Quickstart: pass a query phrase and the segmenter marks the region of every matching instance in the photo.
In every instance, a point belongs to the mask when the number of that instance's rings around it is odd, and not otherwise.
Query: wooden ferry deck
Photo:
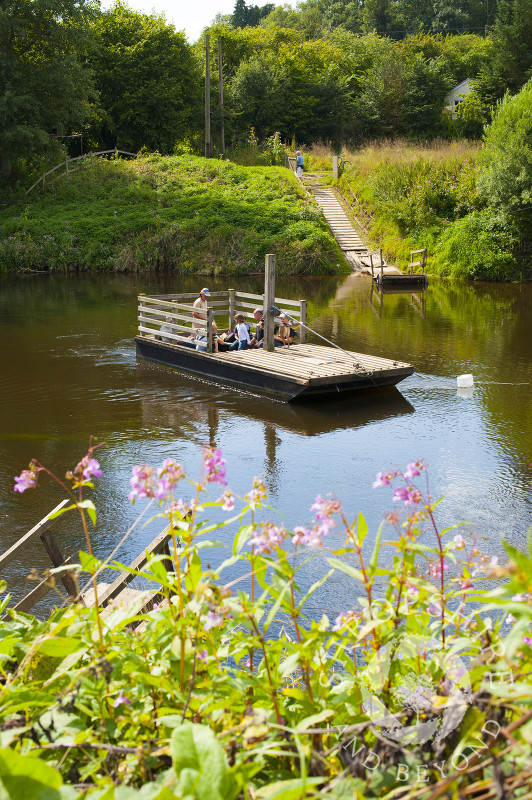
[[[289,401],[299,398],[310,398],[332,393],[336,394],[356,390],[395,385],[414,372],[413,367],[405,363],[357,353],[348,354],[332,348],[313,344],[295,344],[268,352],[262,349],[253,349],[211,354],[176,345],[159,342],[153,337],[136,337],[137,353],[146,359],[219,382]]]
[[[287,401],[302,398],[309,398],[386,386],[393,386],[414,372],[413,366],[403,362],[307,343],[307,304],[305,300],[274,299],[274,278],[270,273],[272,255],[267,257],[265,292],[262,296],[233,290],[210,292],[204,319],[198,331],[198,318],[193,316],[196,310],[192,304],[197,296],[189,294],[149,296],[139,295],[138,335],[135,339],[138,356],[205,379]],[[249,315],[256,307],[265,309],[264,348],[214,353],[214,313],[220,329],[232,327],[236,312]],[[299,330],[299,341],[288,346],[274,347],[274,322],[280,320],[280,306],[287,310],[292,326]],[[196,349],[195,333],[202,337],[201,350]]]

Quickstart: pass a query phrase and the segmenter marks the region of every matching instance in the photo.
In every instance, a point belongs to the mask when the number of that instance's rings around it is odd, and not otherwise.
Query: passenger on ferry
[[[250,347],[254,348],[258,348],[259,344],[262,340],[264,336],[264,332],[263,311],[261,308],[256,308],[253,313],[253,316],[256,322],[256,328],[255,333],[250,343]]]
[[[229,348],[231,350],[243,350],[247,349],[251,340],[249,327],[246,323],[245,317],[242,313],[235,316],[236,327],[235,331],[237,339]]]
[[[193,312],[192,328],[197,331],[203,327],[205,322],[207,319],[207,299],[210,295],[210,292],[208,288],[203,288],[200,292],[199,297],[193,302],[193,308],[198,310]]]
[[[274,342],[275,346],[288,346],[293,343],[295,332],[294,328],[291,327],[291,319],[285,314],[280,315],[280,324],[274,328]]]
[[[206,352],[207,346],[206,348],[207,337],[205,329],[198,329],[198,332],[196,336],[196,350]],[[213,321],[212,325],[213,353],[219,353],[219,340],[217,332],[217,325]],[[224,349],[228,349],[226,346]]]

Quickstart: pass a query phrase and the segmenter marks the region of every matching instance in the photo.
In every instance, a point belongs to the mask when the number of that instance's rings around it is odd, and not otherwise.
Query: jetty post
[[[274,352],[274,319],[275,313],[272,307],[275,303],[275,254],[266,254],[265,259],[265,276],[264,299],[264,343],[263,348],[267,351]]]

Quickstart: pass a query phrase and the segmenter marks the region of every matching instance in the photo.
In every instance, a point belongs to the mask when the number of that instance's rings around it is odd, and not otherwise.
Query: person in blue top
[[[303,174],[304,168],[304,160],[300,150],[296,150],[296,173],[297,177],[301,179]]]

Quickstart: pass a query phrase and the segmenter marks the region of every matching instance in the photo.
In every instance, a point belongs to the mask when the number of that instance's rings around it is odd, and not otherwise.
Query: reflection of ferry
[[[205,339],[198,351],[191,337],[193,325],[197,326],[192,305],[195,295],[139,296],[139,331],[136,340],[137,354],[148,360],[166,365],[207,379],[286,401],[336,395],[343,393],[395,385],[414,372],[413,367],[403,362],[306,343],[306,301],[276,300],[279,304],[290,307],[289,313],[294,325],[300,328],[300,341],[289,346],[273,347],[273,326],[280,309],[272,303],[264,302],[263,296],[229,290],[210,294],[201,331]],[[215,353],[213,345],[213,315],[232,321],[236,312],[247,313],[257,305],[266,306],[264,348]]]
[[[369,424],[414,412],[414,408],[395,387],[362,391],[357,396],[357,403],[353,404],[350,397],[343,395],[329,398],[327,403],[295,404],[273,403],[268,399],[256,395],[251,402],[240,394],[200,382],[191,377],[177,376],[169,372],[158,377],[156,392],[153,379],[154,368],[144,362],[137,362],[137,383],[146,425],[152,425],[192,435],[202,428],[207,428],[209,441],[217,440],[220,414],[235,420],[248,421],[260,421],[268,428],[281,429],[305,436],[312,437],[335,431],[357,429]]]

